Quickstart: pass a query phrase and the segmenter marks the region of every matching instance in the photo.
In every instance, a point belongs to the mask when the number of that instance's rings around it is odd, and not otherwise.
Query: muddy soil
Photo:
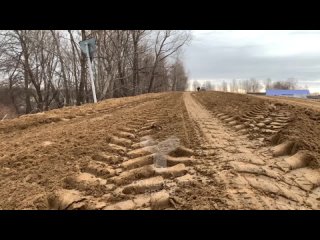
[[[320,159],[320,127],[318,127],[320,122],[320,103],[301,99],[278,98],[254,96],[230,93],[214,92],[214,94],[208,92],[206,93],[196,94],[198,101],[202,103],[208,110],[228,114],[233,117],[237,124],[239,124],[238,128],[242,128],[240,132],[248,134],[251,139],[263,138],[271,144],[279,144],[289,140],[295,143],[291,153],[295,153],[299,150],[307,150],[314,155],[316,160]],[[318,167],[320,162],[316,161],[314,162]]]
[[[70,107],[38,114],[23,116],[16,119],[0,122],[0,209],[103,210],[123,210],[194,209],[319,209],[320,177],[318,165],[319,153],[319,129],[316,125],[318,113],[303,107],[251,96],[213,92],[190,93],[190,92],[150,94],[104,101],[97,104],[89,104],[79,107]]]

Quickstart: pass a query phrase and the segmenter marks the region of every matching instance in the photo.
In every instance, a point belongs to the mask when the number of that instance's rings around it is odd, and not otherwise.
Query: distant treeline
[[[240,92],[249,93],[253,94],[254,93],[258,94],[262,89],[275,89],[292,90],[300,88],[298,85],[298,81],[294,78],[290,78],[286,80],[280,81],[273,81],[269,78],[265,80],[258,80],[254,78],[239,80],[234,79],[230,82],[224,81],[218,84],[214,84],[210,81],[205,81],[202,85],[197,81],[193,81],[192,87],[194,91],[198,86],[203,88],[207,90],[221,91],[228,92]]]

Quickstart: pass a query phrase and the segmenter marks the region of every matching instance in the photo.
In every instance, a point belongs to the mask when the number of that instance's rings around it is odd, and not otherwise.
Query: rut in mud
[[[201,146],[206,159],[203,164],[198,166],[202,171],[209,172],[226,185],[227,195],[227,204],[229,209],[298,209],[319,208],[319,193],[320,173],[318,169],[314,169],[307,167],[311,157],[301,152],[297,152],[294,156],[289,156],[293,143],[287,142],[274,147],[263,147],[260,139],[249,141],[248,138],[241,129],[240,125],[232,116],[218,112],[211,113],[202,107],[190,94],[186,93],[184,97],[189,114],[199,127],[203,135],[203,142]]]
[[[117,100],[108,101],[93,107],[91,105],[78,108],[69,108],[58,111],[28,116],[10,121],[0,126],[1,136],[1,149],[5,149],[0,156],[1,171],[0,176],[1,186],[0,205],[2,209],[168,209],[178,207],[172,197],[177,189],[191,178],[188,173],[193,170],[188,166],[193,162],[193,151],[186,147],[190,144],[188,135],[192,135],[186,127],[188,121],[181,93],[176,94],[157,94]]]
[[[237,94],[229,95],[215,92],[197,93],[171,93],[147,94],[141,96],[107,100],[94,105],[90,104],[80,107],[71,107],[0,122],[0,209],[9,209],[109,210],[116,209],[130,210],[137,209],[319,209],[320,190],[319,155],[317,139],[313,134],[318,134],[318,128],[295,137],[292,129],[299,131],[302,119],[305,123],[304,128],[316,121],[317,113],[305,114],[305,109],[292,108],[269,101]],[[230,100],[222,105],[225,96]]]

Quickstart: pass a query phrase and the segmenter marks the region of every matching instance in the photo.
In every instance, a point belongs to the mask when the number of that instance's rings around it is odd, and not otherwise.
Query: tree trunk
[[[122,71],[122,66],[120,60],[118,63],[118,74],[120,82],[120,86],[121,84],[120,89],[121,89],[120,91],[120,95],[121,97],[126,96],[127,96],[125,86],[124,79],[124,75]]]
[[[60,44],[53,30],[51,30],[51,32],[57,47],[57,51],[60,63],[61,69],[65,91],[66,101],[66,105],[69,106],[70,104],[70,95],[69,91],[68,80],[66,76],[64,65],[64,64],[60,49]]]
[[[18,112],[18,108],[16,104],[15,99],[13,92],[13,82],[11,77],[9,77],[9,93],[11,101],[11,102],[15,108],[16,112],[17,114]]]
[[[30,96],[29,89],[28,84],[29,86],[29,79],[28,74],[26,70],[24,70],[24,79],[25,77],[24,82],[25,98],[26,108],[25,110],[26,114],[30,113],[32,109],[31,108]]]
[[[148,93],[149,93],[153,90],[154,78],[155,71],[157,66],[156,63],[155,63],[152,70],[151,75],[149,82],[149,84]]]
[[[137,91],[137,86],[139,89],[139,80],[138,63],[138,36],[136,36],[136,32],[134,30],[132,34],[133,42],[133,95],[136,95]]]
[[[79,94],[77,100],[77,105],[80,105],[84,103],[85,97],[85,91],[86,73],[86,57],[84,53],[82,51],[81,53],[81,57],[80,61],[81,67],[81,73],[79,89]],[[82,38],[82,40],[85,40],[86,38],[85,34],[85,30],[81,30]]]
[[[177,80],[176,73],[173,79],[173,83],[171,91],[172,89],[172,91],[176,91],[176,84]]]
[[[88,89],[88,85],[87,80],[89,79],[85,78],[85,86],[84,84],[85,88],[85,97],[86,103],[89,103],[90,102]]]
[[[77,72],[76,63],[77,65],[76,58],[77,60],[76,53],[80,61],[81,59],[81,57],[78,50],[75,45],[75,42],[73,36],[71,32],[71,30],[68,30],[70,37],[70,39],[72,47],[72,53],[74,57],[73,58],[73,67],[75,82],[75,93],[76,97],[77,105],[80,105],[78,104],[79,92],[79,86]]]
[[[23,54],[24,58],[24,68],[26,75],[25,74],[25,79],[28,79],[27,83],[26,81],[25,84],[25,88],[27,85],[27,88],[28,88],[29,79],[35,87],[38,98],[37,105],[38,108],[41,112],[43,109],[43,101],[40,84],[36,81],[35,77],[31,69],[29,62],[29,54],[25,40],[23,36],[17,31],[22,49]],[[27,101],[31,102],[30,101],[30,94],[28,90],[28,89],[25,90],[28,92],[26,93],[27,97],[26,102],[26,109],[28,108],[27,105]]]

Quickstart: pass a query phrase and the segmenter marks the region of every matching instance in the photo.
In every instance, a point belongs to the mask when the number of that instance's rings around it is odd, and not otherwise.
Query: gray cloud
[[[190,78],[199,80],[206,79],[218,79],[247,78],[254,77],[260,79],[270,78],[276,80],[286,79],[290,77],[296,77],[302,85],[307,84],[313,87],[320,85],[317,80],[320,80],[320,51],[314,53],[306,52],[295,53],[291,55],[284,55],[267,54],[271,46],[253,41],[249,44],[241,41],[234,43],[229,38],[223,43],[223,35],[227,35],[225,31],[218,40],[217,38],[219,32],[213,32],[208,34],[202,33],[196,35],[196,40],[190,45],[185,54],[185,60],[186,66],[190,73]],[[291,34],[305,34],[297,30],[292,32],[288,32],[288,36]],[[314,34],[316,33],[307,31],[305,37],[311,33]],[[320,35],[320,30],[316,32]]]
[[[301,30],[299,31],[293,31],[288,33],[291,35],[299,35],[314,34],[320,34],[320,31],[318,30]]]

